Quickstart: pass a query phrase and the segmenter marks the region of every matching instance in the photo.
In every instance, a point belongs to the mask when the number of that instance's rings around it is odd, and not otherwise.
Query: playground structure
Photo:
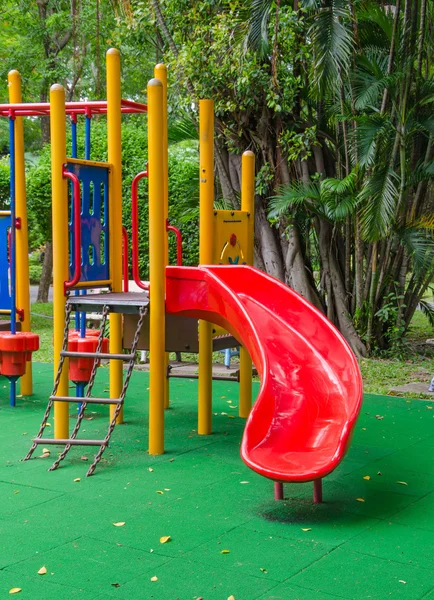
[[[10,380],[10,406],[16,406],[16,381],[21,378],[21,395],[31,395],[33,391],[31,358],[33,352],[39,349],[39,336],[31,333],[30,320],[29,271],[28,250],[28,225],[26,199],[24,150],[24,138],[22,118],[17,110],[22,101],[20,73],[14,70],[9,73],[8,78],[9,96],[10,104],[0,106],[0,116],[8,118],[9,122],[10,178],[10,201],[9,210],[0,210],[0,315],[9,315],[10,321],[0,321],[0,373]]]
[[[321,502],[321,480],[337,466],[347,450],[362,400],[361,376],[355,358],[344,339],[322,314],[286,286],[252,267],[254,214],[254,155],[246,151],[242,158],[242,189],[240,210],[214,211],[214,116],[212,100],[200,100],[200,264],[198,268],[167,265],[167,223],[168,201],[167,154],[167,84],[165,67],[160,65],[148,86],[148,141],[150,282],[141,293],[122,292],[121,157],[121,126],[120,59],[118,51],[111,49],[107,54],[108,162],[104,164],[66,159],[65,115],[67,110],[63,88],[56,84],[51,89],[52,170],[53,206],[55,359],[58,363],[54,387],[42,425],[26,458],[30,457],[39,444],[64,445],[64,450],[51,468],[56,468],[73,445],[100,446],[88,474],[92,474],[108,444],[116,422],[122,421],[122,409],[142,330],[149,310],[150,389],[149,454],[164,453],[164,412],[168,405],[167,351],[185,348],[167,348],[166,327],[170,317],[199,320],[199,377],[198,434],[209,435],[212,431],[212,323],[221,327],[241,343],[240,394],[240,416],[248,417],[240,454],[249,467],[276,482],[275,497],[281,499],[283,482],[314,481],[314,499]],[[81,266],[90,249],[82,244],[80,225],[80,169],[106,170],[109,202],[104,214],[109,231],[104,246],[105,271],[101,278],[84,282]],[[99,335],[90,352],[68,346],[69,319],[72,311],[102,311],[103,321]],[[77,439],[86,404],[111,404],[111,419],[107,436],[101,440]],[[89,379],[85,396],[68,397],[67,361],[88,361]],[[101,359],[110,359],[110,398],[92,398],[91,393],[97,367]],[[75,213],[73,240],[68,250],[68,210],[66,177],[74,182],[71,210]],[[122,354],[122,314],[126,320],[136,319],[128,354]],[[251,356],[261,377],[261,390],[251,411]],[[112,292],[104,294],[65,296],[65,292],[86,286],[109,286]],[[69,402],[81,403],[76,425],[68,436]],[[41,437],[53,403],[55,412],[54,438]],[[110,312],[110,352],[104,352],[104,324]],[[73,277],[68,281],[69,252],[75,256]],[[133,235],[133,270],[137,236],[137,230]],[[122,384],[122,361],[129,364]]]

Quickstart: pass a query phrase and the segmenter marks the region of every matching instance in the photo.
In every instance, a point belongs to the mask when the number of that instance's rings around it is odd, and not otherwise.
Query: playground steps
[[[127,293],[123,294],[106,293],[108,294],[94,294],[87,296],[77,296],[69,297],[66,304],[64,335],[59,364],[52,393],[49,399],[42,423],[29,451],[24,460],[30,459],[38,445],[63,445],[64,449],[49,470],[56,470],[72,446],[100,446],[85,476],[92,475],[105,450],[108,446],[119,415],[122,408],[134,366],[138,342],[145,316],[148,312],[149,298],[146,294]],[[97,344],[96,352],[90,353],[68,351],[69,326],[71,315],[73,309],[82,312],[93,311],[97,309],[102,312],[101,326]],[[101,353],[101,349],[103,344],[105,325],[110,312],[123,313],[125,309],[128,314],[139,314],[136,331],[131,346],[130,354]],[[116,398],[107,398],[91,397],[97,369],[101,359],[114,360],[121,360],[127,362],[128,366],[120,397]],[[65,358],[78,358],[93,359],[93,365],[85,396],[57,396],[57,391],[65,362]],[[76,439],[88,404],[115,405],[115,409],[105,438],[100,440],[84,439]],[[42,438],[54,402],[79,403],[79,410],[74,428],[69,438]]]

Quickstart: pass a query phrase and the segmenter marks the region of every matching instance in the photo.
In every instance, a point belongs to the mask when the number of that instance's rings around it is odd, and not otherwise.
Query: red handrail
[[[138,184],[141,179],[148,176],[148,171],[142,171],[135,176],[132,182],[132,272],[134,281],[139,288],[148,291],[149,289],[149,284],[146,284],[141,281],[139,273],[138,260],[139,251],[138,236],[138,228],[139,224],[138,217]]]
[[[81,278],[81,213],[80,190],[80,181],[76,175],[66,170],[66,165],[63,168],[63,177],[70,179],[73,183],[73,199],[74,229],[73,233],[74,237],[74,273],[73,278],[69,281],[64,282],[64,292],[78,284]]]
[[[182,252],[182,235],[180,230],[174,226],[169,224],[169,220],[167,218],[166,225],[166,231],[171,231],[175,233],[177,241],[177,266],[182,266],[183,259]]]
[[[123,251],[123,284],[124,292],[128,292],[129,290],[128,262],[128,235],[127,230],[125,226],[122,227]]]

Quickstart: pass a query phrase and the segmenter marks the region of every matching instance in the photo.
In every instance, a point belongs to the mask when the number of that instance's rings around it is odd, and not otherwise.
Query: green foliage
[[[26,185],[27,201],[29,226],[29,243],[31,250],[46,242],[51,241],[52,237],[51,198],[51,163],[50,146],[45,146],[39,157],[37,164],[31,167],[26,174]]]
[[[10,200],[10,176],[9,157],[0,158],[0,209],[4,210],[9,206]]]
[[[404,340],[406,331],[405,325],[402,321],[400,322],[399,317],[401,309],[405,307],[403,295],[398,295],[395,290],[385,296],[382,306],[375,315],[384,326],[384,333],[387,343],[387,350],[386,354],[396,357],[403,358],[409,353]]]

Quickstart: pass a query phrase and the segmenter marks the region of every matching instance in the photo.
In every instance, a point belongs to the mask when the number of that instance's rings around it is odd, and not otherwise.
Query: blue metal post
[[[76,396],[79,398],[84,398],[85,386],[86,384],[82,382],[78,383],[76,383]],[[79,403],[77,408],[78,412],[82,409],[81,408],[82,403]]]
[[[90,114],[86,114],[85,123],[85,160],[90,160],[91,142],[91,116]]]
[[[72,158],[77,158],[77,124],[76,115],[74,114],[72,115],[71,116],[71,123],[72,145]]]

